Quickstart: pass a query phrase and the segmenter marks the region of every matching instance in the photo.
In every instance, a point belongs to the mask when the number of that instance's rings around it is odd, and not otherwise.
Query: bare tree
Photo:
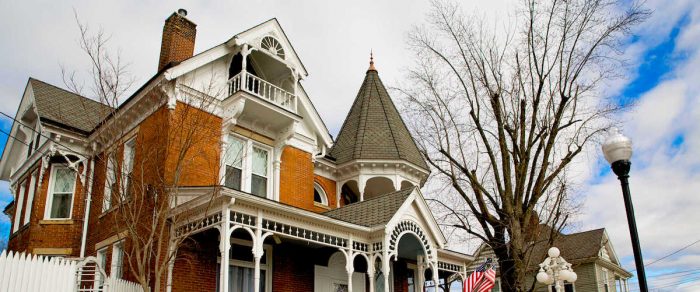
[[[106,105],[101,112],[86,112],[86,117],[93,119],[115,140],[111,145],[104,145],[104,153],[92,153],[97,160],[95,172],[104,171],[104,185],[90,181],[96,194],[103,190],[102,196],[94,196],[92,204],[103,207],[92,212],[103,212],[100,224],[112,228],[111,232],[123,238],[123,250],[127,271],[126,278],[135,280],[147,291],[161,291],[166,285],[168,270],[180,256],[177,251],[186,244],[194,244],[188,232],[175,233],[174,227],[195,223],[210,212],[211,204],[219,194],[219,188],[215,188],[209,194],[203,210],[180,210],[176,208],[181,186],[196,184],[221,185],[219,180],[221,131],[221,119],[208,113],[225,92],[215,81],[223,76],[211,75],[207,82],[183,82],[177,86],[188,92],[180,97],[185,101],[173,109],[164,106],[152,113],[148,119],[139,125],[139,134],[135,135],[127,125],[130,114],[119,108],[135,82],[119,52],[115,53],[108,46],[110,37],[101,30],[94,32],[79,20],[76,12],[76,20],[80,33],[79,43],[82,51],[90,62],[86,87],[79,75],[62,67],[63,79],[66,86],[77,94],[91,97]],[[146,99],[153,99],[150,104],[165,104],[169,94],[173,94],[174,82],[164,81],[147,94]],[[84,88],[89,88],[88,94],[84,94]],[[103,201],[97,205],[98,198]]]
[[[437,195],[438,201],[445,200],[452,194],[461,202],[442,204],[452,217],[451,225],[479,238],[493,248],[498,258],[503,291],[524,291],[533,289],[532,279],[526,279],[527,268],[533,262],[528,253],[542,223],[552,226],[553,233],[565,225],[572,209],[569,203],[573,182],[567,172],[571,171],[572,161],[586,151],[614,122],[611,115],[626,108],[614,100],[602,98],[601,93],[606,82],[619,77],[626,65],[621,54],[624,39],[632,27],[646,18],[650,13],[635,2],[613,0],[522,0],[518,10],[513,11],[512,25],[502,30],[490,29],[476,17],[463,15],[458,5],[449,2],[435,1],[426,25],[415,28],[409,35],[409,44],[415,55],[416,65],[409,70],[407,85],[399,89],[419,147],[435,172],[435,183],[440,184],[445,193]]]

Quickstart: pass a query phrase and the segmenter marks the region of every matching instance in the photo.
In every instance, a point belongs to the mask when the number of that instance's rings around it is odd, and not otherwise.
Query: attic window
[[[281,44],[274,38],[270,36],[267,36],[262,39],[261,44],[261,48],[265,50],[266,50],[272,54],[277,56],[284,60],[285,56],[285,53],[283,49]]]

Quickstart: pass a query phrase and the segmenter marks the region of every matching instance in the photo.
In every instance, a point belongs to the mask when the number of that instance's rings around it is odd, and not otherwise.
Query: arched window
[[[324,190],[319,184],[315,182],[314,185],[314,202],[326,206],[328,205],[328,201],[327,196]]]
[[[286,58],[285,57],[285,53],[282,46],[279,42],[279,41],[274,38],[270,36],[265,36],[261,41],[261,48],[266,50],[282,59]]]

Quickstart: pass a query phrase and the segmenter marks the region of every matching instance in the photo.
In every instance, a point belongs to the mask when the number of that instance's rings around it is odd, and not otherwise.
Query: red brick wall
[[[44,219],[47,200],[49,183],[51,178],[52,163],[61,163],[55,158],[50,161],[49,165],[44,171],[44,175],[40,179],[42,184],[35,189],[35,194],[31,208],[32,208],[29,225],[25,227],[21,227],[19,231],[11,235],[8,244],[8,249],[16,251],[26,251],[32,253],[36,253],[35,248],[70,248],[71,252],[68,256],[79,256],[82,224],[84,213],[84,202],[85,186],[77,177],[73,201],[73,206],[70,220],[51,221]],[[27,179],[24,197],[20,212],[20,216],[24,216],[24,207],[27,199],[26,195],[29,190],[28,186],[31,179]],[[41,168],[41,161],[36,165]]]
[[[304,151],[290,146],[284,147],[281,159],[280,180],[280,202],[311,211],[318,212],[324,212],[336,207],[336,199],[335,195],[336,189],[336,182],[328,178],[313,174],[314,167],[310,153]],[[320,207],[315,205],[313,195],[314,189],[314,182],[319,183],[326,193],[329,201],[329,208]]]
[[[183,291],[215,291],[216,287],[216,276],[219,265],[216,260],[219,255],[218,238],[218,234],[216,230],[211,230],[201,234],[195,235],[191,241],[186,241],[179,250],[173,269],[173,282],[172,291],[176,292]]]

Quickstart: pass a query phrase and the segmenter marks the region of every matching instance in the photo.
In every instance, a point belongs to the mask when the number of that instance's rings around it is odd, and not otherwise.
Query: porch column
[[[254,289],[253,292],[260,292],[260,262],[262,257],[264,253],[262,233],[262,211],[258,210],[257,214],[255,234],[255,237],[253,241],[253,251],[252,249],[254,260],[254,281],[253,285]]]
[[[374,292],[375,290],[375,278],[374,280],[375,269],[373,257],[370,256],[370,260],[368,261],[367,270],[367,274],[369,285],[369,292]]]
[[[424,292],[425,278],[425,261],[424,256],[418,255],[417,258],[417,268],[416,287],[416,291]]]
[[[230,214],[229,209],[227,204],[222,210],[222,219],[220,229],[220,279],[219,283],[220,291],[228,291],[229,283],[229,252],[231,247],[230,240]]]
[[[384,250],[383,254],[382,263],[382,269],[384,285],[384,291],[390,291],[389,281],[390,267],[390,258],[387,250]],[[384,245],[388,247],[388,244]]]
[[[437,259],[432,265],[431,270],[432,268],[433,273],[432,274],[432,280],[434,283],[434,291],[436,292],[440,291],[438,290],[439,286],[439,281],[438,264]]]
[[[348,290],[350,292],[354,291],[353,290],[353,276],[354,270],[351,252],[351,254],[347,255],[346,260],[346,269],[348,280],[347,278]]]
[[[247,56],[248,56],[250,52],[248,44],[244,44],[242,47],[241,51],[242,59],[241,80],[241,89],[247,91],[248,87],[247,86],[247,69],[246,71],[247,65]]]

